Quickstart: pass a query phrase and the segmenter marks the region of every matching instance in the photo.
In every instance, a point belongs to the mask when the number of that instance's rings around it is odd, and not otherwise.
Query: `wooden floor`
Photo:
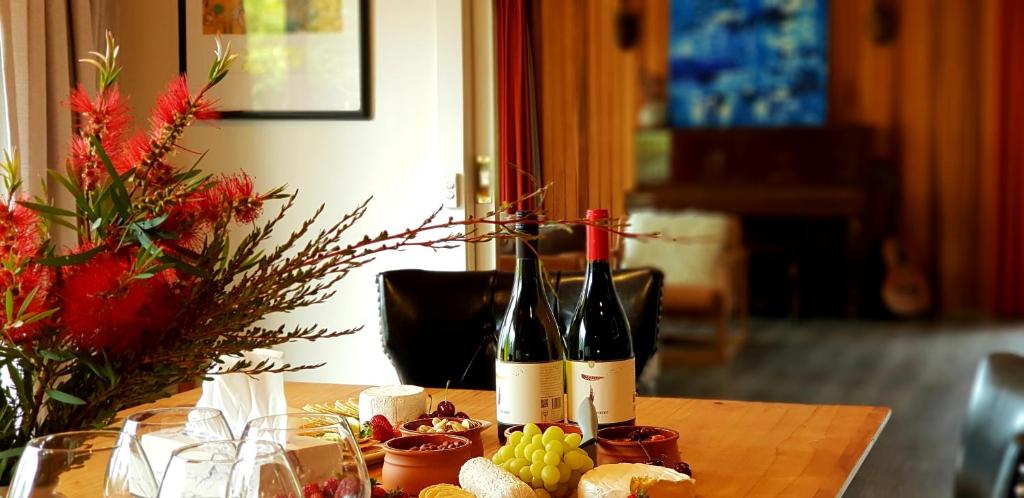
[[[648,390],[657,395],[766,401],[883,405],[893,409],[893,417],[845,495],[849,497],[904,497],[939,498],[951,496],[954,463],[959,441],[960,426],[975,365],[979,359],[991,351],[1012,351],[1024,354],[1024,324],[985,324],[819,321],[796,323],[785,321],[753,321],[748,342],[732,364],[700,367],[662,364],[660,376]],[[662,332],[668,337],[677,333],[680,325],[668,323]],[[662,346],[667,353],[680,346]]]

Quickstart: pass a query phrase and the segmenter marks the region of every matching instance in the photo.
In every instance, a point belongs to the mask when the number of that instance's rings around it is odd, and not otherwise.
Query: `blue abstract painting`
[[[827,110],[827,0],[673,0],[671,12],[669,103],[669,120],[673,126],[691,128],[809,126],[824,124]]]

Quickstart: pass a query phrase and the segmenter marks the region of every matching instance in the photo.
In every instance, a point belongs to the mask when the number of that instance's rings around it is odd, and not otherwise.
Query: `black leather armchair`
[[[449,380],[452,387],[472,389],[493,389],[496,337],[511,293],[513,274],[503,272],[440,272],[420,270],[395,270],[378,274],[381,333],[384,350],[395,367],[402,382],[430,387],[443,387]],[[633,269],[614,272],[614,281],[632,330],[638,377],[656,350],[661,305],[662,273],[654,269]],[[564,332],[573,314],[583,284],[583,274],[579,272],[549,273],[558,296],[553,308]]]
[[[1018,456],[1017,438],[1024,428],[1024,357],[1006,353],[993,353],[980,363],[977,369],[962,433],[962,443],[958,457],[955,484],[955,498],[1004,498],[1012,495],[1012,487],[1016,477],[1016,463]]]

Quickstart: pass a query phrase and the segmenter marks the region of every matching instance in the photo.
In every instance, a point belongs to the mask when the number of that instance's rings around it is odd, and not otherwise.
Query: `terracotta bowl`
[[[647,426],[621,426],[602,429],[597,432],[597,465],[620,463],[644,463],[648,460],[647,453],[654,459],[663,459],[677,462],[679,458],[678,440],[680,435],[677,431],[667,428]],[[642,441],[643,450],[640,446],[641,442],[628,440],[632,431],[641,429],[662,437],[663,439]],[[646,448],[647,454],[643,452]]]
[[[445,483],[459,485],[459,472],[463,464],[471,458],[471,442],[467,438],[450,434],[420,434],[391,439],[383,445],[385,454],[382,472],[382,479],[390,487],[403,489],[412,496],[417,495],[421,489],[434,484]],[[421,451],[409,449],[427,443],[440,444],[449,441],[455,441],[463,444],[453,449]]]
[[[567,423],[535,423],[543,433],[548,427],[555,426],[561,427],[565,433],[575,433],[582,434],[582,430],[578,425]],[[522,431],[525,424],[521,424],[512,426],[506,429],[502,435],[501,444],[505,444],[509,437],[513,432]]]
[[[491,422],[472,419],[470,419],[473,426],[469,429],[445,433],[461,436],[469,439],[472,445],[471,451],[472,456],[484,456],[484,446],[482,442],[481,433],[491,426]],[[400,427],[401,433],[406,436],[423,435],[424,433],[418,432],[417,428],[423,426],[432,426],[432,418],[425,418],[404,423]],[[443,417],[449,420],[462,423],[461,422],[466,419],[454,417]]]

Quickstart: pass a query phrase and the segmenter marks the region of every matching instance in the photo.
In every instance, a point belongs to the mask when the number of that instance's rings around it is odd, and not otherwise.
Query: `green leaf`
[[[83,263],[91,259],[96,254],[100,252],[104,249],[104,246],[98,246],[80,253],[61,256],[55,256],[39,259],[38,263],[48,266],[64,266]]]
[[[31,324],[49,317],[51,316],[59,310],[59,308],[53,308],[48,310],[41,312],[33,314],[23,319],[23,321],[26,325]]]
[[[47,350],[40,350],[39,353],[43,358],[53,361],[66,361],[74,358],[74,356],[69,353],[65,352],[58,352]]]
[[[51,398],[62,403],[72,405],[86,405],[85,401],[78,397],[55,389],[46,390],[47,395]]]
[[[21,317],[25,312],[28,307],[31,303],[40,287],[36,285],[29,293],[22,302],[18,312],[17,317]]]
[[[14,308],[13,295],[12,291],[9,287],[5,292],[5,309],[6,313],[7,321],[14,321]]]
[[[19,457],[24,451],[24,447],[15,447],[0,451],[0,459],[6,459],[15,457]]]
[[[4,292],[3,305],[4,309],[7,313],[7,322],[14,322],[14,294],[9,288]]]
[[[128,218],[130,210],[130,195],[127,190],[120,175],[117,172],[108,156],[97,137],[93,136],[91,141],[103,163],[111,180],[111,197],[115,206],[123,218]]]
[[[133,225],[142,230],[149,230],[158,226],[164,222],[167,218],[169,214],[165,214],[158,217],[134,223]]]
[[[78,213],[56,207],[44,204],[26,201],[20,201],[18,204],[37,212],[42,213],[59,216],[76,217]]]

